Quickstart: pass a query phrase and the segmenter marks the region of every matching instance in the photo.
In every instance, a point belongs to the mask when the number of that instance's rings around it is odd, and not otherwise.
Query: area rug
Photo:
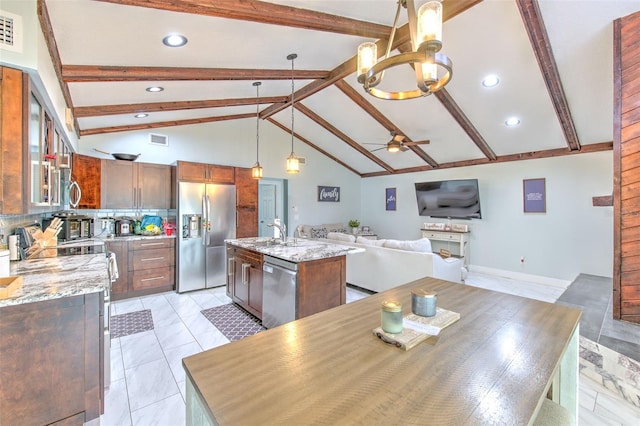
[[[231,341],[239,340],[245,337],[253,335],[261,331],[266,330],[259,319],[249,313],[236,305],[232,303],[200,311],[202,314]]]
[[[154,329],[152,315],[150,309],[116,315],[111,315],[110,325],[111,329],[111,338],[118,338]]]

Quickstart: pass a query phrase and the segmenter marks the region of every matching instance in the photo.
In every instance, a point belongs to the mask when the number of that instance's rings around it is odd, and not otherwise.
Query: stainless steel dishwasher
[[[296,263],[265,255],[263,266],[263,292],[262,323],[265,328],[272,328],[297,319],[297,271],[298,265]]]

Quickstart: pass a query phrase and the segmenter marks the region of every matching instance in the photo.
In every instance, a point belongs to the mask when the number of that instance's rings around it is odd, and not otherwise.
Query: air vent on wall
[[[0,49],[21,53],[22,51],[22,36],[23,32],[22,27],[22,17],[11,13],[0,10]]]
[[[164,135],[156,134],[149,133],[149,144],[168,147],[168,136]]]
[[[306,163],[306,157],[297,157],[300,165],[305,165]]]

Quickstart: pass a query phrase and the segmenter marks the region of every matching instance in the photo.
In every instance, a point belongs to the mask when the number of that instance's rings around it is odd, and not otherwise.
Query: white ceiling
[[[370,38],[283,26],[87,0],[45,0],[62,65],[217,68],[291,70],[287,55],[296,52],[295,70],[330,71],[354,56],[357,46]],[[453,78],[445,89],[497,157],[506,155],[567,148],[567,143],[515,0],[484,0],[444,23],[442,52],[453,60]],[[539,6],[580,144],[584,146],[613,141],[612,20],[640,10],[640,0],[541,0]],[[436,96],[404,101],[379,100],[365,94],[353,73],[344,79],[411,140],[431,140],[421,148],[440,165],[487,158]],[[222,81],[101,81],[66,83],[73,107],[137,104],[255,97],[254,79]],[[299,101],[339,131],[368,150],[378,148],[367,143],[387,143],[390,132],[333,85]],[[241,114],[256,114],[254,105],[155,112],[140,120],[131,113],[77,118],[80,133],[107,128]],[[316,11],[391,26],[397,3],[392,0],[271,1],[271,3]],[[382,172],[382,167],[297,110],[295,132],[362,174]],[[392,154],[380,149],[374,153],[394,170],[428,165],[412,151]],[[261,80],[260,97],[290,96],[291,80]],[[408,66],[387,72],[384,84],[413,89],[413,70]],[[173,32],[184,34],[190,42],[183,48],[164,47],[162,37]],[[488,89],[481,85],[482,78],[492,72],[501,78],[500,86]],[[270,117],[290,128],[290,107]],[[520,117],[522,125],[508,129],[503,122],[512,115]],[[144,88],[154,85],[163,86],[165,91],[151,94]],[[295,90],[302,89],[313,80],[295,80]],[[176,4],[200,3],[190,0]],[[444,0],[444,8],[454,0]],[[403,10],[401,24],[407,21]]]

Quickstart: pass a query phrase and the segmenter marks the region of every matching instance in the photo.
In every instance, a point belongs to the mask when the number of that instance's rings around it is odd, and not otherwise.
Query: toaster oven
[[[85,239],[93,237],[93,219],[87,216],[73,215],[74,216],[60,217],[58,218],[62,221],[60,233],[58,235],[58,241],[64,242]],[[43,228],[48,227],[53,218],[48,218],[43,220]]]

